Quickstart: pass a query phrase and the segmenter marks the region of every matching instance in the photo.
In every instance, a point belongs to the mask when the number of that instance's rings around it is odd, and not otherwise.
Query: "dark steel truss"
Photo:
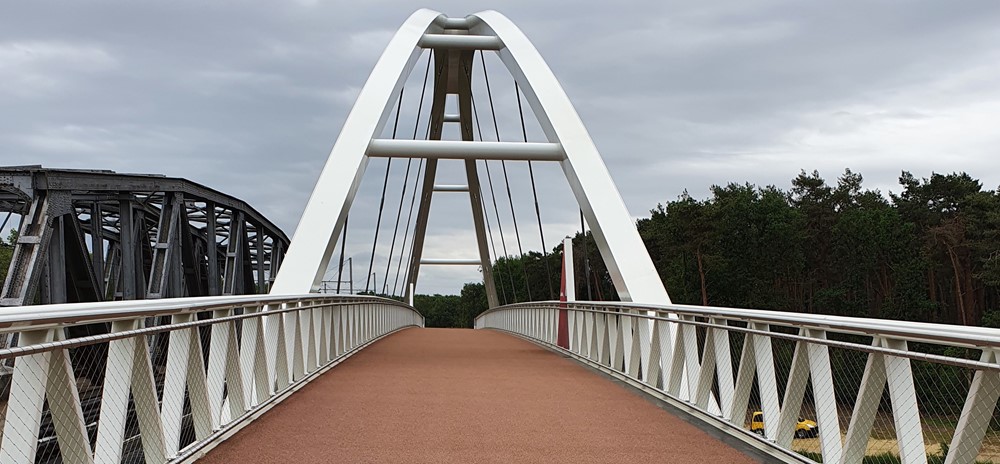
[[[0,220],[10,212],[21,218],[10,266],[0,294],[0,306],[197,296],[267,293],[290,241],[279,228],[245,202],[189,180],[153,175],[121,174],[110,171],[47,169],[37,166],[0,167]]]

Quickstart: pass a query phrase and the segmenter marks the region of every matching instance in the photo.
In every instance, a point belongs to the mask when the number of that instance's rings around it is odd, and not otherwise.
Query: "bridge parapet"
[[[0,392],[0,416],[3,432],[0,441],[0,463],[184,462],[193,460],[320,374],[381,337],[407,327],[423,326],[423,318],[414,308],[394,300],[359,296],[313,296],[232,296],[34,306],[6,309],[0,316],[0,334],[17,334],[17,346],[0,350],[0,361],[11,374]],[[108,324],[110,333],[67,339],[67,329],[86,324]]]
[[[507,331],[558,350],[664,400],[704,421],[786,462],[818,461],[835,463],[884,462],[925,463],[929,461],[951,463],[1000,462],[1000,424],[995,415],[1000,392],[1000,366],[996,352],[1000,347],[1000,329],[740,309],[674,305],[657,306],[599,302],[543,302],[504,306],[487,311],[476,319],[476,328]],[[568,350],[559,347],[560,325],[569,337]]]

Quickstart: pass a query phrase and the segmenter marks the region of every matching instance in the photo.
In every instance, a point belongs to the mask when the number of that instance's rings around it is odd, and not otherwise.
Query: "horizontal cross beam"
[[[473,265],[477,266],[483,263],[478,259],[429,259],[425,258],[420,260],[420,265]]]
[[[459,185],[441,184],[437,184],[433,186],[433,191],[438,192],[469,192],[469,185]]]
[[[366,154],[371,157],[420,158],[449,159],[471,159],[525,161],[563,161],[566,156],[560,143],[504,142],[413,140],[373,139],[370,143]]]
[[[497,36],[457,34],[424,34],[417,44],[422,48],[429,49],[481,50],[500,50],[504,48],[503,42]]]

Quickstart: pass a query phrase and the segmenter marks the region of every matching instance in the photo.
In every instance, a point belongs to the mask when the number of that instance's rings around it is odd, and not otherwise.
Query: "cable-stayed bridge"
[[[0,176],[1,205],[22,217],[2,295],[14,295],[0,314],[2,377],[0,463],[420,461],[424,462],[568,461],[912,463],[1000,461],[996,404],[1000,396],[999,331],[985,328],[672,304],[601,157],[560,83],[524,34],[508,19],[492,10],[457,19],[420,9],[405,22],[385,49],[341,131],[286,252],[284,236],[245,204],[200,186],[143,177],[128,183],[107,173],[76,173],[78,184],[30,169]],[[561,299],[548,286],[532,288],[526,277],[493,269],[498,258],[524,255],[521,228],[536,221],[543,261],[549,258],[535,179],[536,166],[557,165],[596,243],[617,301],[577,299],[572,242],[564,242]],[[470,266],[480,271],[489,309],[474,318],[474,331],[424,329],[424,318],[409,303],[427,266]],[[363,289],[382,296],[321,294],[333,274],[341,286],[351,214],[370,163],[386,158],[373,242]],[[475,253],[468,256],[424,256],[432,203],[441,195],[465,195],[469,220]],[[526,163],[533,203],[519,230],[507,166]],[[375,268],[382,220],[393,225],[386,265]],[[505,199],[509,207],[517,251],[508,250],[500,211]],[[520,138],[501,137],[498,117],[519,122]],[[391,161],[407,162],[402,185],[390,186]],[[512,79],[516,104],[499,102],[497,86]],[[439,182],[449,167],[462,183]],[[399,122],[408,111],[416,116],[412,128]],[[387,193],[399,190],[399,201],[386,207]],[[488,74],[487,57],[499,64]]]

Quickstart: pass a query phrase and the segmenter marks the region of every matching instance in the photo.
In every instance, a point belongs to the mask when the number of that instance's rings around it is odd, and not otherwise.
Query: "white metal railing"
[[[373,297],[310,295],[279,297],[261,295],[53,305],[6,308],[0,315],[0,334],[17,334],[17,346],[0,350],[3,372],[0,382],[0,463],[64,462],[68,463],[177,462],[194,459],[221,439],[228,436],[312,378],[382,336],[407,327],[423,325],[423,317],[411,307],[397,301]],[[66,339],[66,328],[95,327],[95,335]]]
[[[475,326],[511,332],[557,348],[562,308],[570,355],[662,397],[714,425],[763,449],[769,448],[786,462],[812,458],[827,463],[977,463],[1000,462],[1000,422],[995,408],[1000,394],[1000,329],[753,310],[675,305],[654,306],[625,303],[578,302],[574,303],[543,302],[512,305],[492,309],[477,317]]]

